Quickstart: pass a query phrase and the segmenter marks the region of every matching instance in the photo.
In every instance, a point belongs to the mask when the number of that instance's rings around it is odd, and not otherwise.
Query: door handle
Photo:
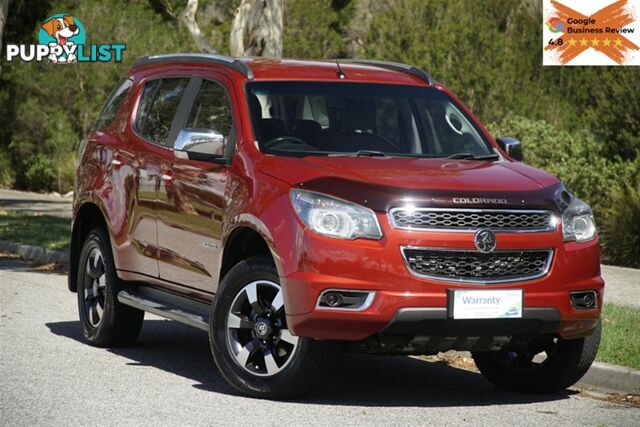
[[[165,185],[171,185],[174,179],[173,173],[170,171],[168,171],[161,174],[161,179]]]

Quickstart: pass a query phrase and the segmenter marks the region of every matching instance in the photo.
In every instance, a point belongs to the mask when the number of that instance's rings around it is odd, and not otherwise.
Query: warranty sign
[[[640,0],[543,0],[543,65],[580,65],[593,66],[640,65]]]

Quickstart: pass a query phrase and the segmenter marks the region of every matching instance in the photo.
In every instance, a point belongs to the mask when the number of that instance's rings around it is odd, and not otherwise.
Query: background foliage
[[[541,8],[538,0],[285,0],[284,55],[299,58],[328,58],[355,56],[409,62],[425,69],[448,86],[465,102],[496,136],[514,136],[524,141],[526,162],[545,169],[563,179],[569,189],[595,207],[604,240],[603,244],[609,261],[639,266],[640,171],[640,69],[636,67],[541,67]],[[12,0],[3,42],[8,43],[35,43],[39,23],[53,13],[68,12],[80,17],[87,30],[89,43],[125,42],[127,47],[123,63],[60,65],[47,64],[3,63],[0,81],[0,185],[39,191],[69,191],[73,186],[75,147],[92,125],[110,89],[135,58],[150,54],[194,50],[193,41],[174,17],[184,8],[185,0]],[[235,7],[240,0],[201,0],[197,20],[212,44],[223,53],[228,52],[228,37]]]

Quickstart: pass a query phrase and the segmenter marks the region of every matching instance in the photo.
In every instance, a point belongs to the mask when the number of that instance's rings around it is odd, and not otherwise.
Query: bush
[[[602,228],[603,242],[603,248],[608,262],[633,267],[640,268],[640,161],[636,161],[635,165],[636,169],[635,176],[627,180],[613,193],[612,202],[605,214]]]
[[[544,170],[556,176],[564,182],[568,190],[591,205],[595,211],[597,219],[601,218],[611,201],[612,191],[620,182],[622,178],[629,176],[632,168],[632,163],[616,159],[607,158],[603,152],[608,148],[587,131],[570,132],[561,130],[542,120],[532,120],[522,117],[510,116],[499,124],[492,123],[487,127],[494,136],[512,136],[522,141],[525,163]]]

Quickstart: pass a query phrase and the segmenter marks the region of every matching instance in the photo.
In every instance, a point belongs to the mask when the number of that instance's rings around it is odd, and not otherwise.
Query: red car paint
[[[127,75],[134,83],[114,120],[105,128],[91,132],[81,148],[74,199],[74,231],[83,216],[101,214],[109,230],[118,276],[124,281],[140,282],[206,302],[212,301],[229,257],[233,258],[231,243],[245,230],[251,230],[263,238],[275,262],[285,293],[284,299],[288,325],[295,335],[322,339],[361,340],[381,331],[402,307],[448,307],[447,291],[454,289],[478,289],[477,285],[446,282],[413,276],[401,256],[400,247],[409,246],[474,250],[474,233],[420,232],[392,228],[387,211],[409,199],[418,206],[451,207],[452,197],[506,199],[508,204],[499,208],[523,209],[533,205],[554,208],[554,193],[560,182],[553,176],[521,163],[401,157],[282,157],[263,154],[255,144],[245,89],[248,77],[229,67],[177,60],[135,67]],[[229,165],[176,158],[172,150],[149,143],[137,134],[133,125],[144,82],[162,76],[197,76],[215,79],[226,87],[232,103],[237,146]],[[491,289],[524,289],[524,308],[547,307],[556,308],[562,318],[557,333],[566,339],[591,333],[600,315],[604,283],[600,275],[598,238],[584,243],[564,242],[561,223],[554,232],[526,233],[497,233],[497,249],[555,249],[549,273],[537,280],[489,285]],[[303,188],[328,194],[373,208],[383,233],[381,240],[340,240],[316,234],[307,229],[291,207],[290,189]],[[340,82],[334,63],[323,62],[247,59],[254,81],[305,81]],[[344,64],[345,81],[394,85],[429,86],[424,80],[406,73],[365,65]],[[372,304],[364,311],[334,311],[316,308],[320,292],[331,288],[376,291]],[[568,293],[580,290],[596,290],[598,306],[590,310],[574,310]],[[483,126],[445,87],[438,83],[434,86],[452,97],[496,149],[509,158]],[[497,207],[471,203],[464,208]],[[72,242],[72,259],[79,243]]]

